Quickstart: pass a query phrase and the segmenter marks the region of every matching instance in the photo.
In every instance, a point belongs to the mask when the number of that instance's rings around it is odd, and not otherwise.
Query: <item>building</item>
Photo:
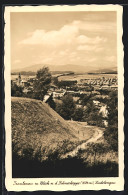
[[[103,114],[102,115],[105,119],[108,115],[107,105],[102,105],[99,112]]]
[[[18,86],[22,85],[21,84],[21,74],[19,72],[17,83]]]
[[[96,100],[93,100],[93,103],[97,106],[99,106],[100,102]]]
[[[65,94],[65,92],[61,91],[57,91],[53,92],[53,99],[60,98],[64,96]]]
[[[111,89],[117,90],[118,89],[118,85],[113,85],[112,84]]]
[[[25,89],[24,87],[23,92],[27,94],[30,90],[29,91],[26,87]]]
[[[54,85],[51,85],[49,90],[52,91],[54,91],[58,88]]]
[[[65,86],[69,86],[76,85],[77,84],[77,80],[61,80],[60,82]]]
[[[111,88],[111,87],[107,85],[103,85],[102,87],[101,85],[101,89],[103,89],[110,90]]]
[[[48,103],[50,99],[53,95],[53,93],[48,93],[50,94],[46,94],[43,99],[44,104],[45,103]]]
[[[27,87],[28,83],[26,80],[21,80],[20,84],[21,83],[20,85],[23,87]]]

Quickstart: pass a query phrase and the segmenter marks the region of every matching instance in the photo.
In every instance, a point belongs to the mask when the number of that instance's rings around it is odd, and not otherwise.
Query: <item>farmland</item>
[[[80,81],[82,79],[86,79],[84,78],[89,79],[96,79],[104,77],[109,78],[114,78],[114,77],[118,75],[116,74],[73,74],[75,75],[61,76],[60,75],[59,80],[75,80]]]
[[[95,79],[103,77],[110,78],[114,78],[114,77],[118,75],[116,74],[86,74],[88,73],[80,74],[78,73],[66,75],[66,73],[64,76],[60,76],[59,75],[62,75],[62,73],[60,74],[53,74],[53,76],[58,76],[60,77],[59,78],[59,80],[75,80],[79,81],[81,79],[86,79],[84,78],[89,79]],[[22,78],[24,79],[29,78],[35,78],[35,75],[26,75],[22,74]],[[14,74],[14,76],[12,73],[11,78],[12,80],[16,80],[14,79],[18,78],[18,74]]]

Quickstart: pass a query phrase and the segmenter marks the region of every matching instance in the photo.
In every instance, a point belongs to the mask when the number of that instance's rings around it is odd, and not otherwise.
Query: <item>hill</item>
[[[41,64],[36,64],[34,65],[24,67],[26,68],[21,68],[13,70],[11,71],[14,72],[24,72],[22,71],[27,72],[37,72],[37,71],[45,66],[49,67],[50,71],[52,72],[56,71],[67,72],[72,71],[76,73],[85,73],[92,72],[96,73],[107,72],[116,71],[116,67],[113,67],[113,65],[110,69],[110,65],[108,68],[106,65],[104,69],[102,66],[100,68],[95,66],[95,63],[94,66],[84,65],[86,66],[80,65],[67,64],[65,65],[57,65]]]
[[[61,72],[59,71],[64,72],[71,71],[78,72],[82,72],[83,68],[86,73],[86,68],[84,66],[76,65],[70,65],[72,64],[66,65],[52,65],[46,64],[48,65],[44,64],[34,64],[36,65],[33,65],[23,68],[16,69],[11,71],[14,72],[20,72],[24,71],[29,72],[29,71],[33,72],[37,72],[37,71],[45,66],[49,67],[49,68],[51,72],[57,71]]]
[[[112,67],[111,69],[109,68],[104,68],[106,69],[102,68],[97,70],[93,70],[93,72],[88,72],[88,74],[117,74],[117,67]]]
[[[57,151],[61,154],[65,153],[65,152],[69,151],[83,140],[89,139],[92,135],[94,131],[89,129],[91,128],[84,128],[86,131],[86,135],[80,139],[77,134],[78,134],[78,130],[75,125],[69,125],[71,124],[67,121],[66,121],[52,109],[46,104],[41,101],[32,99],[12,97],[12,109],[11,107],[12,115],[12,138],[13,150],[14,154],[15,154],[22,157],[27,154],[31,155],[27,157],[29,158],[35,158],[36,155],[40,153],[40,161],[46,159],[49,154],[54,152]],[[83,127],[81,127],[81,128],[83,132]]]

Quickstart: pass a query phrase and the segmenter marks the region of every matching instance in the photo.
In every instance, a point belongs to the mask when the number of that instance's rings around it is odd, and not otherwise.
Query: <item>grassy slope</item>
[[[84,127],[85,131],[84,136],[80,136],[80,133],[78,134],[77,130],[76,129],[76,124],[71,123],[66,121],[61,117],[53,110],[46,104],[41,101],[26,98],[22,98],[12,97],[12,134],[13,152],[17,154],[22,157],[29,154],[34,157],[37,153],[41,152],[41,159],[46,158],[49,153],[53,153],[56,149],[57,150],[61,153],[63,153],[71,149],[76,146],[79,142],[80,141],[89,139],[92,135],[94,131],[93,129],[88,128]],[[79,125],[78,124],[79,129],[79,133],[80,132],[83,132],[83,126]]]

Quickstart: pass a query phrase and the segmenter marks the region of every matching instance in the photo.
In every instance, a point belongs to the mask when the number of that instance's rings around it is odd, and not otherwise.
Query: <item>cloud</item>
[[[81,35],[77,37],[77,42],[80,44],[90,43],[91,40],[92,39],[84,35]]]
[[[115,45],[110,46],[112,41],[111,40],[111,35],[116,32],[116,24],[112,22],[94,22],[90,21],[78,20],[73,21],[73,22],[63,26],[60,29],[47,31],[44,29],[36,29],[35,31],[27,33],[26,38],[23,40],[19,41],[20,47],[24,52],[24,47],[28,53],[26,60],[31,61],[34,63],[58,64],[69,64],[70,62],[76,64],[85,64],[86,62],[90,64],[97,61],[98,65],[100,60],[104,61],[105,59],[107,62],[114,61],[113,57],[108,54],[114,51]],[[116,37],[114,34],[112,37]],[[102,56],[104,59],[102,60]],[[24,55],[23,58],[24,60]]]
[[[80,30],[84,30],[89,31],[92,33],[92,32],[96,32],[103,33],[101,32],[111,33],[109,32],[113,33],[116,33],[116,23],[114,22],[106,21],[100,22],[96,22],[92,20],[93,21],[87,21],[85,17],[85,20],[81,21],[78,20],[73,22],[72,24],[75,26],[77,26]]]
[[[90,36],[96,29],[101,30],[106,29],[106,26],[99,24],[91,23],[93,24],[87,23],[89,22],[85,23],[84,21],[74,21],[71,23],[63,26],[57,31],[58,30],[47,31],[43,29],[37,29],[33,32],[28,33],[27,36],[29,36],[25,39],[19,42],[19,44],[30,45],[39,45],[52,46],[56,48],[56,47],[64,45],[70,46],[68,45],[83,44],[87,43],[86,44],[90,43],[95,44],[93,43],[98,44],[106,41],[106,38],[100,36],[90,37],[86,36],[86,32],[86,31],[90,31]],[[85,34],[80,34],[81,30],[84,30],[85,32],[82,32]],[[93,30],[94,28],[95,30]]]
[[[91,52],[89,51],[96,52],[100,52],[104,49],[101,47],[96,46],[98,45],[79,45],[77,48],[78,51],[82,51]]]
[[[75,61],[86,61],[84,60],[85,56],[81,54],[87,52],[85,53],[93,52],[97,53],[102,52],[103,48],[103,44],[105,43],[107,39],[103,37],[99,36],[86,36],[86,33],[81,33],[78,25],[79,21],[76,21],[70,24],[62,26],[58,31],[53,30],[51,31],[47,31],[39,29],[36,30],[32,33],[28,33],[27,38],[23,40],[19,43],[23,46],[32,46],[29,48],[33,48],[33,53],[32,51],[33,54],[35,49],[35,62],[41,63],[60,64],[71,62],[77,63],[79,63]],[[43,53],[41,52],[39,51],[43,51]]]
[[[77,42],[80,44],[97,44],[104,43],[108,40],[106,38],[98,36],[94,37],[91,37],[91,38],[84,35],[81,35],[77,37]]]
[[[60,30],[56,31],[55,30],[51,31],[40,30],[38,29],[33,32],[29,37],[25,39],[18,43],[21,44],[38,45],[43,44],[41,45],[46,45],[55,46],[60,45],[67,44],[67,45],[72,43],[73,38],[75,38],[78,33],[78,28],[74,26],[70,25],[67,25],[63,26]]]

